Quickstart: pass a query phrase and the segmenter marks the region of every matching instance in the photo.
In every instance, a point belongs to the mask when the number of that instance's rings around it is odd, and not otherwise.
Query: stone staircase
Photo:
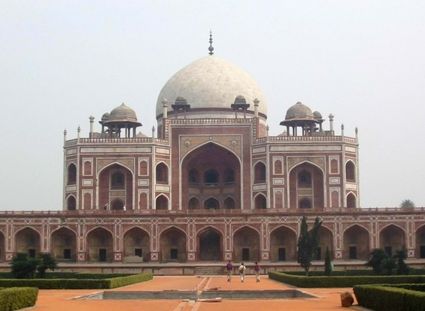
[[[225,274],[224,269],[225,271],[225,267],[217,266],[198,266],[200,267],[195,267],[195,275],[218,275]]]

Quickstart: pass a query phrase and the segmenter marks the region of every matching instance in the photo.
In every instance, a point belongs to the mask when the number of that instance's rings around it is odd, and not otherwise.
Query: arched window
[[[350,182],[354,182],[356,181],[355,172],[355,166],[353,162],[349,161],[346,164],[346,180]]]
[[[224,208],[227,209],[234,209],[235,207],[235,200],[234,202],[233,198],[229,197],[224,200]]]
[[[197,170],[195,169],[191,169],[189,172],[189,183],[199,183],[199,174]]]
[[[168,210],[168,198],[165,196],[163,195],[161,195],[157,197],[156,202],[156,209],[159,210]]]
[[[347,195],[347,208],[355,208],[356,206],[356,197],[351,193]]]
[[[335,173],[334,174],[338,173],[338,160],[336,159],[332,159],[330,163],[330,169],[331,173]]]
[[[264,195],[260,194],[256,196],[255,201],[255,208],[258,209],[266,209],[267,207],[267,201]]]
[[[311,173],[306,170],[301,170],[298,175],[298,187],[303,188],[311,188],[312,186],[312,182]]]
[[[68,166],[67,175],[67,185],[72,185],[76,184],[76,178],[77,172],[75,164],[71,164]]]
[[[76,201],[75,197],[71,195],[71,196],[68,197],[67,202],[67,210],[71,211],[76,210]]]
[[[307,198],[301,198],[303,199],[299,200],[299,208],[302,209],[308,209],[312,207],[312,204],[311,199]]]
[[[255,165],[254,172],[254,182],[257,183],[264,183],[266,180],[266,169],[265,165],[261,162],[259,162]]]
[[[124,174],[120,171],[116,171],[111,174],[111,189],[115,190],[120,189],[125,189],[125,178]]]
[[[280,160],[276,160],[274,163],[274,173],[278,175],[281,175],[283,170],[282,169],[282,161]]]
[[[217,184],[219,181],[219,176],[218,172],[214,169],[208,169],[204,174],[204,183],[207,184]]]
[[[234,170],[229,168],[227,168],[224,172],[224,182],[227,183],[231,183],[235,182]]]
[[[92,175],[91,168],[91,162],[89,161],[85,161],[84,164],[84,175],[89,176],[87,175]]]
[[[157,183],[167,184],[168,182],[168,167],[163,163],[159,163],[156,167],[156,179]]]
[[[204,205],[205,209],[219,209],[219,203],[216,199],[212,198],[210,198],[204,202]]]
[[[118,198],[116,199],[114,199],[111,203],[111,209],[114,210],[124,210],[124,204],[123,200],[122,200]]]
[[[190,199],[189,202],[189,209],[198,209],[199,207],[199,200],[196,198],[194,197]]]

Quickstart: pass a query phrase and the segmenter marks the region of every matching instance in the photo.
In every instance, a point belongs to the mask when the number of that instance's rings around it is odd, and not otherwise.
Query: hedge
[[[425,282],[425,276],[421,275],[405,275],[383,276],[308,276],[292,275],[279,272],[269,272],[269,278],[292,285],[299,287],[312,288],[339,287],[352,287],[356,285],[371,284],[388,284],[411,283],[421,283]]]
[[[88,273],[66,272],[48,272],[43,279],[101,279],[117,277],[134,275],[132,274],[123,274],[103,273],[105,274],[99,273]],[[0,280],[3,279],[11,279],[15,278],[13,274],[9,272],[0,272]]]
[[[360,285],[354,287],[354,291],[358,304],[364,307],[379,311],[383,310],[388,311],[421,311],[425,310],[425,292],[407,289],[404,287],[416,287],[416,284],[402,284],[398,285]],[[425,287],[421,284],[417,284],[421,289]]]
[[[152,279],[152,274],[148,273],[143,273],[134,275],[104,278],[105,279],[0,279],[0,287],[36,287],[40,289],[109,289],[127,285],[145,281]]]
[[[18,288],[8,288],[0,290],[0,311],[12,311],[28,307],[34,306],[36,302],[38,293],[38,288],[23,287]]]

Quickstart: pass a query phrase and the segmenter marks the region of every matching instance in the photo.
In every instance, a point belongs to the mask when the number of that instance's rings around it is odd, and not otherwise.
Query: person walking
[[[260,271],[260,265],[259,267],[258,262],[255,262],[255,264],[254,269],[256,278],[256,282],[260,282],[260,275],[259,277]]]
[[[231,280],[231,275],[233,270],[233,266],[230,260],[229,260],[227,264],[226,264],[227,280],[229,283]]]
[[[244,282],[245,273],[246,267],[242,261],[241,264],[238,269],[239,271],[241,282]]]

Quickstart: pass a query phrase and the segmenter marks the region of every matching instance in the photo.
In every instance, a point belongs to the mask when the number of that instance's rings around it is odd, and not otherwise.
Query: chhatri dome
[[[235,98],[239,96],[243,96],[249,106],[248,111],[254,111],[254,104],[253,102],[256,97],[259,101],[258,112],[264,116],[267,114],[267,106],[265,98],[261,90],[255,80],[247,73],[233,64],[225,60],[214,55],[212,45],[210,45],[210,55],[197,60],[183,68],[176,73],[169,79],[160,92],[157,100],[156,111],[157,118],[161,117],[163,110],[163,104],[162,102],[165,98],[168,102],[168,112],[172,111],[172,106],[177,98],[184,98],[190,106],[190,112],[196,113],[200,113],[205,116],[205,110],[216,111],[231,111],[231,105],[235,102]]]

